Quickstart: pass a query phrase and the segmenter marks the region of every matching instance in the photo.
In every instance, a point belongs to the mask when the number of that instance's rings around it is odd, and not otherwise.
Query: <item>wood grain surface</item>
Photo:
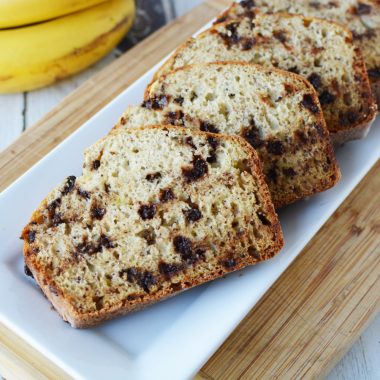
[[[357,188],[334,214],[295,261],[202,369],[197,377],[201,379],[311,378],[323,376],[344,354],[380,309],[380,186],[380,164],[379,161]],[[102,70],[69,96],[43,119],[0,155],[0,192],[153,65],[222,9],[228,1],[210,1],[156,33]],[[0,325],[0,372],[8,379],[69,379],[65,373],[2,325]]]

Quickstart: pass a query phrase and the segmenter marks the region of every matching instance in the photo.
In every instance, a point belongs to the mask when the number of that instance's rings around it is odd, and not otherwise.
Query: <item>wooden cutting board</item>
[[[380,309],[380,191],[380,161],[373,168],[302,252],[291,266],[279,279],[221,347],[204,366],[196,377],[199,379],[227,379],[310,378],[321,377],[332,368],[358,337]],[[229,1],[211,0],[165,27],[129,51],[96,75],[70,95],[33,127],[29,129],[12,145],[0,155],[0,191],[5,188],[134,81],[184,40],[227,6]],[[68,375],[4,326],[0,324],[0,373],[8,379],[69,379]]]

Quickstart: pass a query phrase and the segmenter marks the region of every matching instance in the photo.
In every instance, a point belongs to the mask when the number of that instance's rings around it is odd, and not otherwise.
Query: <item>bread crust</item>
[[[41,217],[40,210],[48,205],[46,199],[43,200],[40,206],[33,214],[30,222],[24,229],[21,236],[24,240],[24,256],[25,264],[29,269],[38,285],[51,303],[64,320],[70,323],[72,327],[79,328],[87,328],[108,320],[146,307],[156,302],[163,300],[193,287],[220,277],[228,273],[241,269],[246,266],[254,264],[259,261],[266,260],[274,256],[283,246],[284,242],[281,227],[273,205],[270,198],[269,190],[262,174],[260,161],[256,152],[246,141],[238,136],[217,135],[218,137],[238,143],[246,153],[248,157],[248,163],[258,182],[260,190],[264,200],[265,208],[268,213],[268,217],[271,222],[271,230],[273,238],[273,245],[264,251],[260,253],[260,259],[251,257],[232,268],[219,267],[217,271],[206,276],[197,278],[189,278],[188,282],[184,283],[181,290],[167,289],[159,290],[153,294],[148,293],[138,299],[132,300],[125,299],[122,301],[107,308],[92,312],[78,312],[72,305],[69,298],[58,290],[54,281],[38,264],[34,259],[35,255],[32,245],[28,242],[28,236],[31,224],[38,223]],[[182,128],[173,126],[145,126],[140,129],[150,129],[183,130]],[[198,131],[193,131],[193,135],[206,136],[215,136],[215,134]],[[121,133],[114,129],[113,134]]]

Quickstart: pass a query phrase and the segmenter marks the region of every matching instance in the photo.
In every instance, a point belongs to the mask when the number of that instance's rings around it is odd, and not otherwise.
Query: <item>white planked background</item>
[[[43,89],[31,92],[7,95],[0,95],[0,151],[7,147],[26,129],[35,123],[54,107],[57,103],[97,72],[114,60],[121,53],[115,50],[106,57],[92,67],[72,78]],[[327,377],[328,380],[380,380],[380,314],[377,317],[354,345]],[[202,2],[202,0],[163,0],[164,5],[168,18],[179,16]]]

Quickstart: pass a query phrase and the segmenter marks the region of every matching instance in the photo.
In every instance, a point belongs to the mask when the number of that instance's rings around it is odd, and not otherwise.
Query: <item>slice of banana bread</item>
[[[340,175],[318,100],[316,92],[308,82],[296,74],[249,64],[248,63],[214,63],[190,66],[174,71],[153,83],[147,91],[144,104],[145,109],[136,107],[128,109],[119,122],[117,128],[139,126],[143,124],[166,123],[185,126],[210,132],[242,135],[257,151],[263,163],[265,176],[276,208],[280,207],[332,187],[338,180]]]
[[[198,36],[189,40],[179,48],[158,72],[157,77],[172,70],[189,64],[206,62],[239,60],[279,68],[297,73],[308,79],[318,92],[326,123],[333,141],[338,144],[350,140],[364,137],[376,115],[376,105],[372,95],[368,77],[360,50],[353,45],[351,33],[345,28],[335,23],[315,18],[307,18],[299,15],[277,14],[258,14],[254,20],[245,18],[216,25]]]
[[[85,152],[83,175],[77,178],[72,176],[50,193],[34,213],[30,222],[23,231],[25,263],[44,293],[64,319],[75,327],[86,327],[132,311],[233,271],[269,258],[278,252],[283,244],[282,232],[261,171],[260,162],[255,151],[241,137],[216,135],[172,126],[160,126],[138,129],[122,129],[99,141]]]
[[[310,1],[288,0],[246,0],[239,3],[233,3],[231,7],[218,18],[216,22],[222,22],[239,18],[244,17],[254,18],[258,10],[269,13],[278,12],[285,12],[310,16],[318,17],[337,22],[348,27],[352,31],[355,45],[362,50],[371,84],[372,90],[379,106],[380,106],[380,1],[376,0],[316,0]]]

